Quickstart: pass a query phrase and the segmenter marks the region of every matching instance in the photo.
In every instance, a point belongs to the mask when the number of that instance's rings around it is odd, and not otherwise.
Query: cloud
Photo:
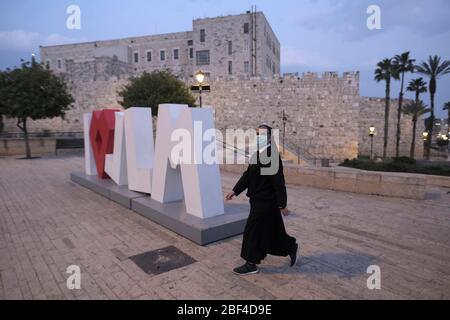
[[[319,52],[315,51],[311,51],[292,47],[283,47],[281,51],[281,62],[284,67],[289,66],[306,66],[314,68],[320,67],[321,68],[328,68],[333,67],[336,63],[330,60],[330,58],[325,56]]]
[[[39,33],[33,32],[27,32],[23,30],[15,30],[13,31],[0,32],[0,50],[17,51],[26,51],[36,47],[36,44],[38,44],[41,37]]]
[[[86,39],[82,38],[72,38],[68,37],[58,34],[51,34],[46,36],[36,32],[31,32],[23,30],[15,30],[11,31],[4,31],[0,32],[0,50],[5,51],[13,51],[20,52],[37,50],[40,45],[49,45],[62,44],[73,43],[77,42],[86,41]]]
[[[398,28],[402,28],[409,32],[428,37],[450,32],[450,20],[448,17],[450,10],[450,1],[446,0],[430,0],[426,1],[420,0],[378,0],[375,4],[373,0],[330,0],[326,6],[323,2],[311,2],[312,7],[297,20],[300,26],[308,30],[319,30],[323,31],[334,32],[342,36],[346,41],[358,41],[362,39],[390,32]],[[368,16],[366,9],[373,4],[380,6],[381,12],[382,30],[371,31],[367,29],[366,24]]]

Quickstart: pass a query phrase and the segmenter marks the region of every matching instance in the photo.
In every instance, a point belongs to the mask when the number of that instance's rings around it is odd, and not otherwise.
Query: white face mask
[[[263,134],[259,134],[257,137],[257,139],[258,147],[261,148],[265,147],[268,143],[267,135]]]

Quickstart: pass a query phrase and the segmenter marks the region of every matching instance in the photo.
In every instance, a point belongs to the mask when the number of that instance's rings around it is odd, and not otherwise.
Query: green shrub
[[[415,165],[417,163],[415,159],[408,157],[397,157],[392,159],[394,163],[399,163],[410,164]]]
[[[450,176],[450,165],[423,165],[417,164],[415,160],[407,157],[400,157],[391,161],[379,162],[368,160],[364,160],[354,159],[350,160],[346,159],[340,166],[348,167],[363,170],[373,171],[392,172],[398,172],[411,173],[424,174],[446,176]]]

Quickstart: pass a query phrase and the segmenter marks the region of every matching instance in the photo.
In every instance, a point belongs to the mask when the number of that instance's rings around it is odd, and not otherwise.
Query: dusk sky
[[[192,19],[242,13],[256,4],[258,11],[263,11],[281,43],[281,72],[330,71],[361,71],[361,96],[384,96],[384,83],[373,82],[373,72],[378,60],[407,51],[419,62],[434,54],[450,61],[450,0],[279,0],[250,1],[214,0],[174,0],[160,1],[138,0],[73,0],[69,1],[53,0],[18,0],[0,2],[0,70],[20,64],[20,58],[29,59],[32,53],[39,53],[38,46],[107,39],[191,30]],[[443,117],[442,104],[450,100],[450,74],[439,79],[436,103],[437,116]],[[81,30],[69,30],[66,26],[67,15],[66,8],[73,4],[81,7]],[[381,9],[381,30],[369,30],[365,22],[369,16],[366,12],[368,5],[378,5]],[[391,96],[398,97],[399,83],[395,82]],[[428,94],[422,98],[429,104]],[[413,97],[413,93],[407,93],[407,97]]]

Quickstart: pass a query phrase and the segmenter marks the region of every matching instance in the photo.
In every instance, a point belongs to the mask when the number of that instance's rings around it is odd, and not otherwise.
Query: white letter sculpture
[[[127,170],[126,171],[127,164],[126,145],[125,141],[124,118],[124,112],[116,112],[115,115],[114,144],[113,154],[107,154],[105,157],[105,171],[109,176],[117,185],[122,186],[128,184]]]
[[[105,172],[118,185],[128,185],[129,190],[152,194],[151,198],[161,203],[165,203],[184,200],[187,212],[200,218],[207,218],[224,214],[220,172],[217,157],[217,148],[212,109],[206,108],[202,109],[190,108],[186,105],[164,104],[159,106],[156,143],[154,147],[151,108],[131,108],[123,112],[115,112],[114,144],[113,153],[105,155]],[[85,113],[84,118],[85,162],[85,171],[88,176],[97,174],[92,145],[89,134],[92,117],[92,113]],[[181,144],[173,141],[175,137],[184,138]],[[182,157],[172,156],[178,152],[182,153]]]
[[[128,189],[135,191],[147,193],[152,193],[152,176],[154,157],[154,147],[153,132],[152,113],[151,108],[144,108],[135,107],[125,110],[125,134],[127,153]]]
[[[89,133],[92,117],[92,113],[85,113],[84,115],[83,113],[84,133],[84,144],[85,166],[85,171],[87,175],[97,175],[96,165],[95,162],[93,154],[92,146]]]
[[[206,164],[203,158],[203,152],[206,147],[211,148],[211,143],[215,144],[215,137],[211,137],[213,141],[208,143],[202,140],[205,132],[214,128],[212,109],[203,109],[189,108],[185,105],[176,105],[164,104],[159,106],[155,154],[155,163],[152,190],[152,199],[163,203],[182,200],[184,190],[184,199],[187,213],[194,215],[200,218],[206,218],[224,214],[224,204],[223,206],[220,172],[218,162]],[[190,137],[186,152],[191,155],[189,163],[173,163],[171,156],[171,151],[175,144],[171,139],[174,130],[182,130],[188,132]]]
[[[164,203],[182,200],[183,198],[183,189],[181,181],[181,172],[174,164],[170,163],[170,156],[172,148],[171,135],[176,126],[176,123],[182,110],[189,107],[186,105],[179,105],[161,104],[158,109],[157,130],[155,144],[155,153],[152,189],[151,198],[159,202]]]

